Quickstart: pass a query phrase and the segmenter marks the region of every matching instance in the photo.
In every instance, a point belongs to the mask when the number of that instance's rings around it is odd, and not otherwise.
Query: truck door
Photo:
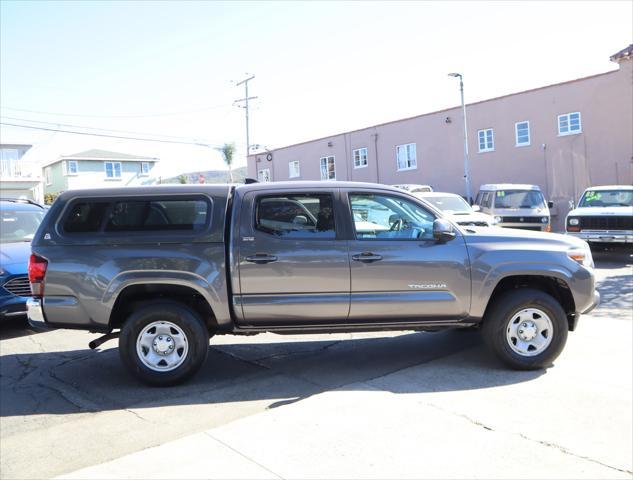
[[[346,242],[340,233],[340,224],[345,221],[336,207],[337,189],[282,191],[253,191],[245,195],[240,214],[240,227],[238,243],[240,294],[238,298],[244,317],[239,323],[249,326],[317,324],[327,324],[346,321],[349,312],[350,282],[350,268]]]
[[[457,231],[457,237],[445,243],[438,243],[433,238],[432,229],[435,215],[421,204],[407,196],[389,192],[347,191],[347,196],[352,217],[354,239],[350,242],[351,290],[350,321],[374,320],[397,321],[425,321],[459,319],[467,316],[470,308],[471,284],[468,254],[463,237]]]

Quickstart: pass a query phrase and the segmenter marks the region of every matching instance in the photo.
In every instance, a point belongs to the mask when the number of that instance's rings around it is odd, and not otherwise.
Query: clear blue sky
[[[632,2],[405,2],[190,2],[0,2],[0,104],[3,116],[206,139],[218,143],[236,141],[243,165],[244,127],[243,111],[230,105],[244,93],[229,82],[254,72],[250,93],[259,97],[252,110],[251,142],[274,147],[456,105],[460,102],[457,81],[446,76],[451,70],[464,73],[467,101],[474,101],[614,69],[607,57],[632,42]],[[221,166],[217,153],[198,147],[174,147],[136,142],[110,141],[5,128],[1,129],[2,141],[40,141],[51,155],[95,147],[161,156],[165,174]],[[69,114],[103,116],[136,116],[132,118],[108,118],[35,114],[10,110],[6,107]]]

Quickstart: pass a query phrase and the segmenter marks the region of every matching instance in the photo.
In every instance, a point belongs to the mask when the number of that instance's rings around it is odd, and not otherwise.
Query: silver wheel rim
[[[516,353],[522,356],[531,357],[538,355],[545,351],[550,344],[554,333],[553,328],[553,324],[550,318],[546,313],[539,309],[533,308],[528,308],[515,313],[510,320],[507,326],[506,333],[506,337],[509,347]]]
[[[150,324],[142,329],[137,338],[136,346],[137,354],[142,363],[148,368],[154,371],[161,372],[166,372],[171,371],[179,367],[185,361],[188,351],[188,340],[183,330],[177,325],[171,322],[165,321],[158,321]]]

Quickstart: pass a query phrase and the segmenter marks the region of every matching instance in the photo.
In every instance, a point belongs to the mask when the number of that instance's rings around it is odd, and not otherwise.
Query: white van
[[[538,231],[551,231],[550,214],[548,206],[538,185],[514,184],[482,184],[475,200],[475,204],[479,206],[481,212],[488,214],[494,217],[496,221],[496,226]]]

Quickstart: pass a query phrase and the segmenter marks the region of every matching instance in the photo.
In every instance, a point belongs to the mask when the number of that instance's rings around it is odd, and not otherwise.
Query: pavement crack
[[[251,462],[263,469],[277,478],[282,480],[285,478],[271,470],[265,466],[244,454],[230,445],[217,438],[207,431],[203,432],[203,433],[212,439],[234,452],[250,462]]]

